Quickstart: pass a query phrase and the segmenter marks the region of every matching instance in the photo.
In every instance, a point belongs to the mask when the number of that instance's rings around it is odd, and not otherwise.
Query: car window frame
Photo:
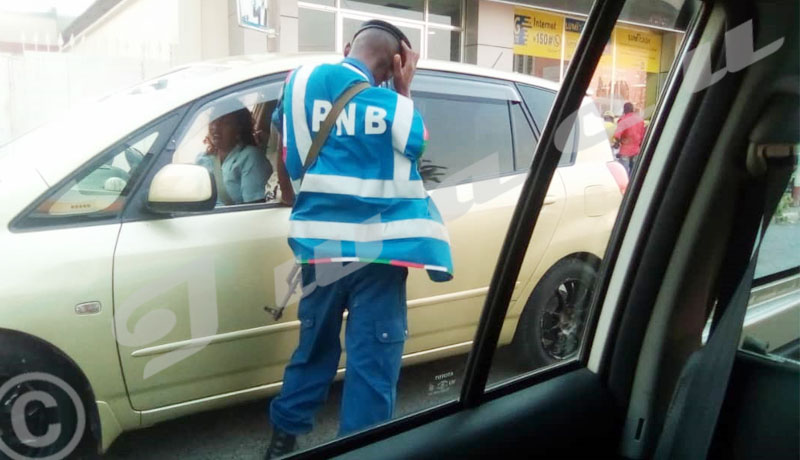
[[[533,110],[530,106],[520,90],[520,87],[526,86],[537,90],[552,93],[554,94],[554,101],[557,91],[532,84],[521,82],[514,82],[517,89],[517,93],[520,95],[523,106],[529,117],[529,121],[532,125],[534,130],[534,134],[538,143],[542,128],[538,126],[533,115]],[[559,162],[558,168],[573,166],[576,162],[579,148],[580,117],[576,117],[575,123],[578,125],[578,129],[572,130],[572,139],[571,148],[568,153],[565,151],[563,152]],[[564,159],[568,157],[570,159],[565,162]],[[527,171],[526,167],[523,171]]]
[[[167,213],[157,213],[148,209],[147,202],[147,197],[150,185],[156,173],[165,166],[172,163],[173,156],[183,136],[194,120],[195,115],[207,104],[236,92],[253,90],[261,86],[284,82],[290,70],[273,73],[248,80],[220,89],[197,98],[188,104],[185,112],[180,122],[174,130],[167,143],[153,162],[145,178],[140,183],[124,213],[122,223],[162,220],[190,216],[194,216],[279,208],[290,210],[290,206],[280,202],[261,202],[222,206],[203,211],[186,211]],[[278,166],[273,165],[273,169]],[[273,174],[277,173],[274,169]]]
[[[18,215],[11,220],[8,227],[11,232],[17,233],[104,225],[122,222],[127,210],[135,200],[142,183],[146,180],[159,155],[171,140],[177,127],[185,114],[186,107],[182,106],[158,117],[115,142],[109,147],[102,150],[55,184],[50,187],[21,211]],[[101,164],[113,153],[119,154],[120,149],[133,143],[162,124],[164,132],[159,134],[148,152],[144,153],[142,171],[135,180],[122,208],[114,214],[82,214],[58,216],[54,216],[51,221],[46,222],[40,218],[34,218],[30,215],[43,203],[61,190],[68,184],[88,175]]]
[[[508,88],[519,99],[515,101],[509,99],[505,101],[508,114],[509,131],[511,136],[511,170],[471,177],[462,181],[441,185],[431,188],[426,187],[426,190],[431,191],[489,180],[522,174],[526,172],[516,168],[514,133],[514,125],[511,110],[511,104],[524,104],[522,97],[513,81],[458,72],[428,69],[419,69],[416,74],[422,76],[440,78],[444,80],[456,79],[501,86]],[[436,94],[436,97],[444,99],[462,97],[450,94],[423,91],[427,94]],[[429,130],[434,131],[425,120],[423,115],[423,121]],[[532,130],[534,138],[538,144],[538,134]],[[412,86],[411,97],[413,101],[415,92]],[[428,152],[424,152],[421,159],[425,159]],[[525,106],[521,105],[523,112],[527,110]],[[531,114],[525,113],[526,118]]]

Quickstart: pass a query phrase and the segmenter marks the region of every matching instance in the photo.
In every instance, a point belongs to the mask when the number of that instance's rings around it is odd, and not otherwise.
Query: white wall
[[[508,71],[513,70],[513,22],[514,18],[512,5],[485,1],[467,0],[467,19],[465,39],[465,61],[485,67]]]

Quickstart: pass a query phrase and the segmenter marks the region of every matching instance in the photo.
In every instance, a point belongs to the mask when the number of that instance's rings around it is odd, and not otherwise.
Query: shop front
[[[632,102],[636,109],[647,115],[652,112],[657,96],[664,84],[668,70],[675,56],[683,32],[632,24],[620,24],[614,30],[601,58],[592,80],[589,91],[602,111],[610,111],[616,116],[620,116],[624,102]],[[513,54],[513,70],[557,82],[561,81],[572,58],[585,22],[578,15],[520,7],[514,7],[513,16],[514,37]]]
[[[453,61],[460,61],[462,57],[464,10],[464,0],[308,0],[297,2],[298,12],[298,50],[302,52],[306,51],[327,52],[341,52],[362,22],[371,19],[381,19],[386,20],[397,26],[408,36],[413,48],[420,51],[422,58]]]

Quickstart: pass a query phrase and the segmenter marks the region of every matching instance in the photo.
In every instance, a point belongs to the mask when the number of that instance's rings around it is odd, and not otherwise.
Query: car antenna
[[[500,51],[500,53],[494,63],[491,68],[494,69],[497,64],[498,63],[500,58],[502,57],[503,51]]]

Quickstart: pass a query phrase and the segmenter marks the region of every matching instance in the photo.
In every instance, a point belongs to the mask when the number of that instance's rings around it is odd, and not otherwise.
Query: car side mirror
[[[197,212],[211,210],[215,207],[217,199],[217,193],[211,173],[203,166],[187,164],[168,164],[156,173],[150,185],[148,196],[148,208],[156,213]]]

